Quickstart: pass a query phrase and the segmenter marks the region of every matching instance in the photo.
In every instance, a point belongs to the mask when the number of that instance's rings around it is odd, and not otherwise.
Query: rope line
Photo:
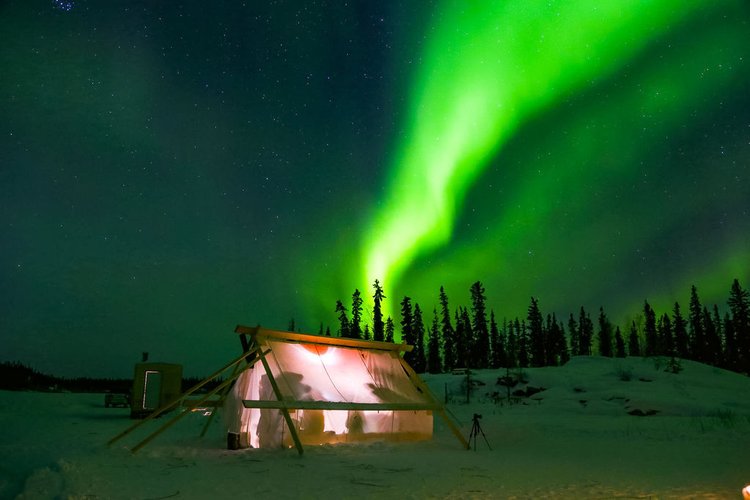
[[[343,401],[352,402],[347,400],[347,399],[340,391],[330,375],[325,364],[322,359],[321,355],[319,351],[319,345],[313,344],[315,348],[317,354],[323,368],[331,383],[334,388],[340,395]]]

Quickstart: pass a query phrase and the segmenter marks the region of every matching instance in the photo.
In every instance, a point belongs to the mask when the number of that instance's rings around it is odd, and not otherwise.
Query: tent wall
[[[435,402],[415,385],[401,365],[397,351],[385,351],[327,345],[303,344],[268,338],[259,341],[270,350],[266,360],[284,400],[288,402],[317,402],[308,404],[308,409],[289,409],[293,424],[302,444],[316,444],[375,439],[396,440],[431,439],[433,423],[432,412],[428,410],[393,410],[399,406],[428,407]],[[241,375],[226,402],[225,413],[229,432],[238,434],[240,446],[267,447],[289,446],[290,432],[279,408],[245,408],[243,401],[250,406],[259,402],[278,401],[272,389],[269,377],[261,363]],[[376,405],[379,410],[341,409],[351,404],[363,406]],[[325,409],[327,401],[337,409]]]

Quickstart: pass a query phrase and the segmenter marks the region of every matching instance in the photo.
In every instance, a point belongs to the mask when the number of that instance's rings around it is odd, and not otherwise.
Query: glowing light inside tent
[[[743,497],[744,500],[750,500],[750,484],[749,484],[745,486],[742,491]]]
[[[301,344],[294,346],[307,363],[315,362],[327,364],[335,364],[337,361],[336,349],[331,349],[326,346],[321,346],[314,344]]]

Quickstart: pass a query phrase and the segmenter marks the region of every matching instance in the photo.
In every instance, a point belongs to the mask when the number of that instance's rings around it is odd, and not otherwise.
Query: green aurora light
[[[570,97],[575,92],[594,86],[648,50],[661,37],[713,9],[738,8],[738,2],[589,2],[585,1],[472,3],[449,1],[438,9],[413,87],[405,136],[397,148],[386,196],[362,238],[363,266],[358,282],[370,283],[378,277],[388,290],[396,288],[411,265],[451,241],[457,216],[461,212],[467,193],[492,159],[526,122]],[[685,86],[678,73],[694,72],[706,59],[686,49],[668,67],[669,73],[656,66],[647,76],[646,87],[623,95],[624,103],[609,113],[661,114],[665,130],[686,115],[684,103],[704,86],[720,85],[732,77],[732,71],[714,72],[692,86]],[[496,229],[490,236],[498,245],[516,245],[528,239],[541,240],[532,229],[546,220],[556,206],[540,204],[532,207],[523,200],[555,190],[565,176],[581,175],[576,169],[561,169],[555,175],[529,175],[515,190],[512,203],[490,225]],[[492,251],[477,257],[475,241],[464,258],[453,259],[458,267],[456,274],[466,275],[476,271],[472,279],[482,279]],[[736,44],[746,33],[717,30],[709,47],[691,47],[704,56],[726,43]],[[598,146],[580,144],[576,156],[590,155]],[[620,163],[614,176],[627,177],[631,165]],[[494,260],[493,268],[511,267],[513,263]],[[411,282],[403,289],[419,288],[429,284]],[[633,141],[626,146],[636,150],[647,146]],[[569,135],[583,133],[581,125]],[[589,165],[592,174],[596,175],[596,165]],[[616,124],[617,116],[606,119]],[[430,290],[442,283],[430,283]]]

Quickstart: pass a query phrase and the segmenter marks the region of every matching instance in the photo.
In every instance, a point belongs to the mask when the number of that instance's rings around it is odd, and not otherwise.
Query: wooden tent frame
[[[175,408],[181,403],[212,380],[220,376],[231,368],[232,372],[223,382],[197,400],[191,400],[190,407],[183,407],[180,412],[166,422],[133,447],[130,452],[135,453],[187,414],[191,412],[193,408],[208,402],[212,396],[220,393],[220,399],[216,403],[217,407],[221,405],[232,384],[241,374],[246,369],[254,365],[257,361],[259,352],[255,349],[244,350],[241,355],[228,363],[186,391],[179,397],[169,402],[156,410],[143,419],[136,422],[109,440],[106,445],[111,445],[132,432],[144,424]],[[201,432],[201,437],[205,434],[213,417],[216,412],[214,411]],[[243,360],[248,363],[245,368],[240,369],[240,365]]]
[[[470,445],[453,421],[448,416],[444,407],[407,362],[400,355],[396,356],[408,377],[430,401],[426,403],[366,403],[315,401],[300,401],[287,399],[281,392],[266,358],[268,351],[264,352],[259,339],[272,338],[296,343],[359,348],[374,350],[395,351],[399,353],[412,351],[412,345],[334,337],[328,337],[271,330],[260,327],[248,327],[239,325],[234,329],[239,335],[244,351],[253,351],[257,352],[277,401],[263,400],[243,400],[243,407],[248,408],[278,409],[282,414],[298,453],[302,455],[304,450],[289,410],[305,409],[328,410],[368,410],[417,411],[421,410],[437,412],[465,449],[469,449]]]
[[[235,332],[239,334],[243,353],[186,391],[179,397],[159,408],[145,418],[135,423],[109,440],[106,445],[111,445],[146,423],[175,408],[212,380],[232,369],[228,377],[213,389],[197,400],[190,400],[190,404],[130,449],[134,454],[196,407],[209,402],[210,398],[219,394],[219,399],[214,401],[217,408],[222,405],[234,382],[245,371],[260,361],[272,387],[276,401],[243,400],[243,406],[247,408],[279,409],[283,416],[299,455],[303,455],[304,450],[289,411],[298,409],[351,410],[432,411],[438,414],[465,449],[470,449],[469,442],[465,439],[457,426],[449,417],[444,407],[407,362],[403,358],[399,353],[412,351],[413,345],[304,334],[237,325]],[[279,339],[296,343],[359,348],[397,352],[399,362],[411,380],[422,392],[429,399],[429,403],[362,403],[319,401],[296,401],[285,398],[281,392],[265,356],[272,350],[262,348],[257,337]],[[204,436],[216,412],[214,410],[200,433]],[[241,367],[242,361],[246,361],[246,366]]]

